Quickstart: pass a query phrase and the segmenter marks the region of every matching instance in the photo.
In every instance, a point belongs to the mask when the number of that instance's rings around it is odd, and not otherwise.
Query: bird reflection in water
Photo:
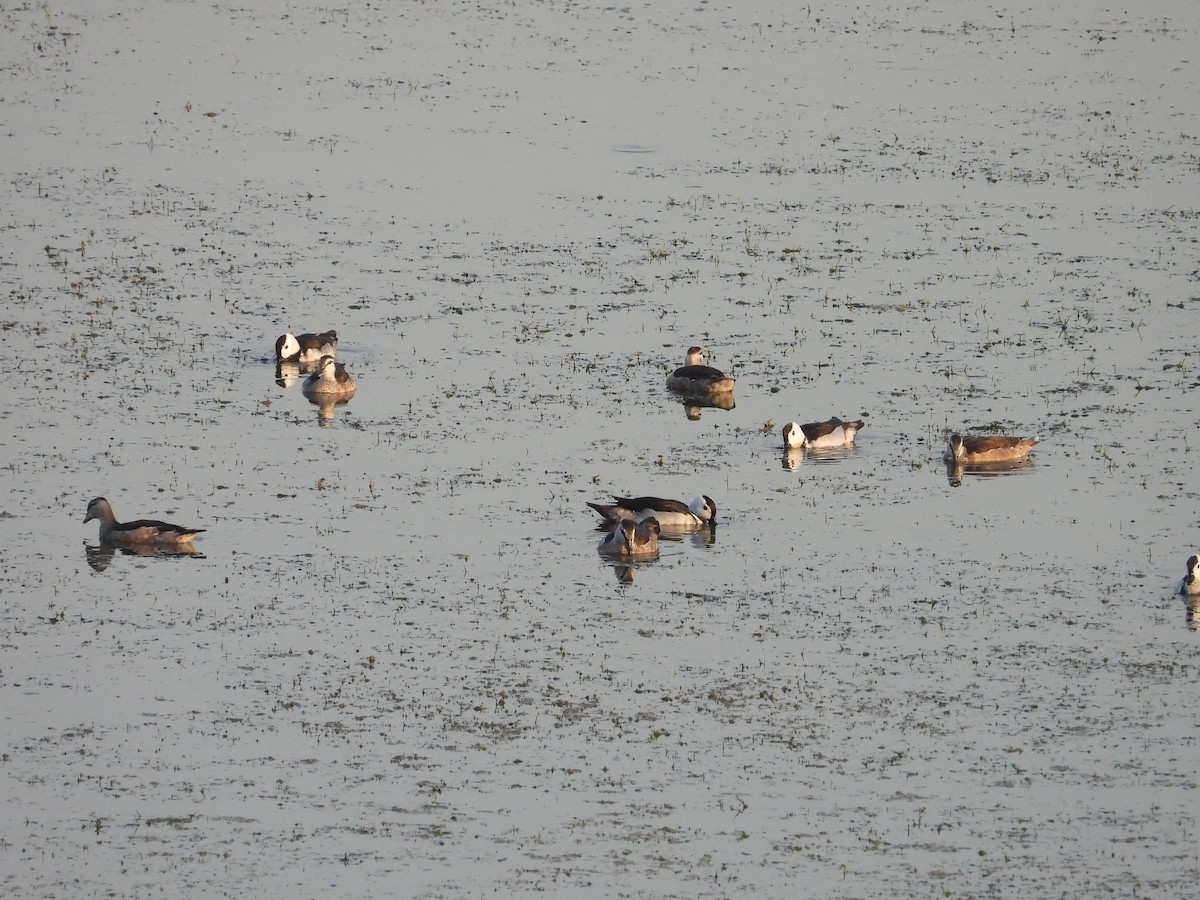
[[[781,467],[786,471],[795,471],[806,461],[810,464],[829,464],[854,457],[857,452],[857,445],[849,445],[842,447],[818,449],[794,448],[784,448],[781,458]]]
[[[351,397],[347,396],[319,395],[305,395],[311,404],[318,406],[318,422],[323,428],[334,424],[336,407],[344,405],[350,401]]]
[[[303,362],[293,361],[277,361],[275,367],[275,381],[280,387],[289,388],[295,384],[302,376],[307,376],[316,371],[319,364],[318,361]]]
[[[704,409],[709,408],[721,409],[728,411],[734,409],[736,404],[732,393],[715,394],[709,397],[685,397],[672,393],[672,398],[683,404],[686,418],[692,421],[700,420]]]
[[[193,557],[202,559],[206,558],[204,553],[189,544],[158,545],[148,544],[138,544],[126,546],[120,546],[107,542],[101,542],[98,546],[84,542],[86,562],[94,571],[103,572],[108,568],[117,555],[143,557]]]
[[[945,465],[949,484],[954,487],[961,486],[964,473],[980,477],[995,477],[1026,472],[1034,468],[1033,460],[1026,459],[1016,461],[969,464],[957,463],[953,461],[946,461]]]
[[[604,561],[605,566],[611,564],[617,582],[623,585],[628,585],[634,583],[635,572],[657,564],[658,556],[642,559],[626,559],[618,561],[610,559]]]
[[[302,374],[300,364],[293,362],[278,361],[275,367],[275,381],[280,387],[289,388],[299,379]]]
[[[691,533],[663,531],[658,535],[659,546],[687,543],[698,549],[707,549],[716,545],[716,527],[709,527]],[[623,584],[631,584],[634,580],[634,574],[636,569],[653,565],[658,562],[658,555],[643,559],[627,559],[612,563],[617,580]]]

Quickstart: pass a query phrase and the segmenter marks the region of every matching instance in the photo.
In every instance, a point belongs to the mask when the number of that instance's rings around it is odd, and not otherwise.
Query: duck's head
[[[782,434],[784,446],[790,448],[800,448],[804,446],[806,442],[806,438],[798,422],[789,422],[782,428]]]
[[[300,345],[296,338],[290,333],[286,333],[278,338],[275,345],[277,359],[287,359],[298,355],[300,351]]]
[[[632,553],[635,546],[635,539],[637,523],[630,519],[623,519],[617,525],[617,530],[619,533],[621,542],[626,552]]]
[[[111,516],[111,508],[107,500],[103,497],[97,497],[90,501],[87,508],[87,512],[84,521],[85,524],[94,519],[104,519],[105,515]]]

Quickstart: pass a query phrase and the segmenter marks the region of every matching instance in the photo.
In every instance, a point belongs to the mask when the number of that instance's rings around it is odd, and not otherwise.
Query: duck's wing
[[[727,377],[722,371],[706,365],[686,365],[675,370],[672,377],[698,381],[717,381],[722,380]]]
[[[618,506],[637,513],[648,511],[688,514],[692,512],[689,506],[681,501],[677,500],[654,497],[646,497],[628,498],[614,497],[615,501]]]
[[[193,536],[207,529],[191,529],[157,520],[141,519],[115,524],[108,532],[108,538],[133,538],[144,539],[156,537],[160,538]]]
[[[1014,449],[1026,443],[1028,439],[1019,437],[1000,435],[980,435],[976,436],[966,436],[962,438],[964,448],[971,454],[979,454],[1002,450]]]
[[[810,441],[814,441],[831,434],[838,428],[843,426],[844,423],[838,417],[834,417],[824,422],[814,423],[807,423],[800,426],[806,437]]]
[[[289,340],[293,342],[295,341],[294,337],[289,334],[285,334],[276,339],[275,349],[277,360],[286,361],[294,359],[299,356],[300,350],[298,344],[295,350],[290,350]]]
[[[619,505],[608,505],[586,502],[595,512],[608,522],[617,522],[634,517],[634,513],[629,508],[623,508]]]
[[[162,532],[177,530],[178,526],[158,520],[141,519],[113,524],[111,531],[113,533],[128,532],[144,529],[151,529]]]

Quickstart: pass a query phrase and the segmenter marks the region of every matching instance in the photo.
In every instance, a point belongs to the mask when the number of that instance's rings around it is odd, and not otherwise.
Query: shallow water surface
[[[1196,431],[1197,131],[1191,60],[1200,22],[1183,2],[1118,13],[1070,3],[1043,10],[664,5],[212,6],[184,3],[0,9],[5,81],[1,340],[13,370],[2,445],[8,503],[0,510],[3,769],[0,888],[12,897],[267,894],[448,897],[541,892],[649,896],[1186,895],[1195,883],[1196,616],[1173,591],[1199,541],[1191,474]],[[593,502],[616,494],[716,499],[717,529],[663,540],[659,558],[626,566],[600,556]],[[331,329],[359,390],[349,403],[321,409],[270,358],[278,333]],[[151,516],[207,529],[190,555],[113,552],[81,518],[99,494],[124,518]],[[947,471],[941,450],[953,430],[1040,435],[1030,465],[1007,471]],[[692,343],[738,380],[731,409],[682,402],[663,386]],[[783,450],[782,425],[834,416],[867,420],[855,448],[807,454]]]

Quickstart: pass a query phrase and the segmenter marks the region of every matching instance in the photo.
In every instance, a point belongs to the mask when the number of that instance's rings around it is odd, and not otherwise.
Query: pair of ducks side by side
[[[336,331],[330,330],[323,333],[307,333],[296,336],[289,333],[280,336],[275,343],[276,362],[316,363],[316,368],[306,379],[302,386],[303,393],[320,397],[334,396],[349,399],[356,391],[356,384],[344,365],[335,361],[338,338]]]
[[[614,504],[586,503],[602,518],[602,525],[611,526],[611,530],[599,544],[599,551],[603,554],[623,557],[643,557],[657,555],[659,537],[663,530],[678,532],[692,532],[705,527],[714,528],[716,523],[716,505],[712,498],[704,495],[695,498],[690,505],[677,500],[656,497],[614,498]]]
[[[1037,437],[1028,438],[1002,435],[963,436],[956,433],[951,435],[943,457],[945,462],[958,464],[978,465],[1024,461],[1039,441]],[[824,422],[801,424],[792,421],[783,427],[782,434],[785,447],[789,449],[817,449],[849,446],[854,443],[856,434],[865,424],[860,420],[849,422],[834,417]]]
[[[697,345],[688,349],[685,365],[676,369],[666,380],[667,387],[676,393],[688,396],[705,397],[716,397],[732,393],[736,381],[720,370],[706,365],[703,349]],[[844,447],[853,444],[856,432],[865,425],[861,420],[849,422],[834,417],[825,422],[802,424],[791,422],[783,427],[784,446],[791,449]]]
[[[668,389],[685,396],[718,398],[732,393],[736,381],[720,370],[706,365],[703,347],[693,346],[688,349],[685,365],[676,369],[665,381]],[[824,422],[802,424],[791,422],[785,425],[782,432],[785,446],[790,449],[843,447],[853,444],[857,431],[864,427],[863,421],[844,421],[836,416]]]
[[[662,528],[678,531],[694,531],[704,527],[711,527],[716,525],[716,504],[710,497],[702,495],[696,497],[690,505],[677,500],[646,496],[633,498],[614,497],[614,504],[586,503],[608,524],[616,524],[627,520],[641,522],[654,518]]]
[[[962,435],[955,433],[950,436],[943,458],[946,463],[958,466],[966,465],[987,466],[991,464],[1020,463],[1026,459],[1041,438],[1035,437],[1020,437],[1004,435]],[[862,421],[847,423],[835,417],[826,422],[800,425],[793,422],[783,427],[784,445],[789,448],[812,447],[837,447],[852,444],[856,433],[863,425]],[[1187,560],[1187,574],[1178,585],[1175,592],[1190,597],[1200,597],[1200,556],[1192,555]]]
[[[668,389],[678,394],[695,397],[721,398],[732,393],[736,381],[720,370],[706,365],[703,348],[693,345],[688,351],[685,365],[676,369],[666,380]],[[865,425],[861,420],[850,422],[834,417],[825,422],[801,424],[790,422],[783,429],[784,444],[788,449],[845,447],[854,443],[855,433]]]

